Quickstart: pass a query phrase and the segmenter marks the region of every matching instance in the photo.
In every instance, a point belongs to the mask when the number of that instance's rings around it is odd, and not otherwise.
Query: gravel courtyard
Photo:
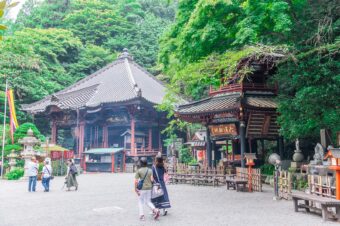
[[[40,182],[38,182],[36,194],[27,192],[27,182],[17,181],[0,181],[0,226],[8,226],[94,226],[114,225],[118,226],[137,225],[172,225],[185,226],[189,225],[202,226],[211,226],[225,225],[236,226],[249,225],[270,226],[297,225],[301,226],[338,225],[332,222],[323,223],[320,216],[303,213],[294,213],[292,201],[272,201],[272,191],[266,186],[263,193],[241,193],[233,191],[229,191],[223,186],[217,188],[209,187],[196,187],[188,185],[169,185],[168,188],[172,207],[169,211],[169,215],[161,218],[155,223],[149,215],[145,222],[139,222],[138,217],[137,197],[133,191],[133,174],[86,174],[78,177],[79,191],[68,192],[61,190],[63,183],[63,178],[56,178],[51,182],[51,193],[44,193]]]

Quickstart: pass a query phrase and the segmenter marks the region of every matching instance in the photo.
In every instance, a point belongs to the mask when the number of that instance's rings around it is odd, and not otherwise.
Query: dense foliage
[[[15,168],[15,169],[6,174],[5,173],[5,177],[9,180],[17,180],[21,178],[24,174],[24,169],[22,168]]]
[[[279,82],[281,89],[281,94],[279,98],[279,111],[281,114],[279,117],[279,123],[282,127],[282,134],[287,138],[305,137],[318,138],[320,133],[320,128],[326,128],[333,132],[340,131],[340,109],[337,107],[340,106],[340,55],[339,51],[340,47],[340,43],[336,42],[335,44],[327,45],[317,48],[305,53],[299,53],[294,59],[289,59],[280,65],[278,73],[275,78]],[[335,139],[335,132],[333,134]]]
[[[72,31],[74,35],[80,39],[84,45],[90,44],[102,47],[111,53],[121,52],[123,48],[128,48],[138,63],[149,69],[155,65],[158,51],[158,38],[166,27],[174,19],[174,4],[169,5],[167,0],[103,0],[99,1],[95,0],[54,0],[44,1],[41,3],[32,0],[27,2],[18,17],[16,26],[23,28],[25,27],[38,28],[60,28]]]
[[[289,140],[298,137],[316,140],[320,128],[328,128],[334,133],[339,130],[339,76],[339,41],[340,25],[338,13],[338,2],[334,0],[319,1],[305,0],[181,0],[177,1],[159,0],[27,0],[14,25],[9,27],[6,38],[0,44],[0,89],[4,90],[4,77],[8,77],[10,86],[14,87],[17,103],[26,103],[34,101],[63,88],[104,66],[115,58],[126,47],[138,62],[168,83],[169,91],[163,105],[159,106],[159,110],[168,110],[170,119],[174,117],[173,106],[174,102],[183,101],[182,95],[189,100],[196,100],[206,96],[209,86],[219,86],[222,77],[230,77],[236,72],[238,63],[247,56],[280,51],[286,55],[285,59],[277,65],[277,72],[270,82],[278,82],[280,86],[279,105],[281,133]],[[166,130],[170,135],[175,130],[184,129],[188,124],[176,119],[170,122]],[[251,72],[246,68],[237,74],[245,75]],[[25,115],[19,111],[19,120],[26,120]],[[0,93],[1,112],[4,94]]]
[[[334,133],[339,130],[340,121],[339,116],[339,81],[339,42],[339,31],[338,2],[333,0],[325,1],[295,0],[232,0],[228,1],[220,0],[209,1],[203,0],[191,0],[179,2],[178,10],[175,22],[168,31],[164,33],[160,40],[159,64],[163,71],[165,80],[170,83],[170,93],[183,94],[189,99],[198,99],[207,95],[207,88],[211,85],[219,85],[220,77],[228,77],[235,72],[235,67],[241,59],[254,53],[279,49],[284,50],[287,59],[282,63],[278,65],[278,72],[272,81],[280,83],[279,109],[280,113],[279,122],[282,134],[289,139],[298,137],[316,140],[320,128],[330,128]],[[176,122],[172,121],[171,128],[176,128]],[[174,103],[168,100],[164,105],[171,105]],[[170,98],[175,95],[169,94]]]
[[[6,37],[0,44],[0,91],[5,89],[5,78],[9,79],[9,86],[15,90],[16,106],[23,103],[30,103],[41,99],[45,96],[62,89],[101,68],[116,59],[118,53],[126,47],[134,57],[136,61],[151,70],[155,65],[158,51],[158,38],[162,32],[173,19],[175,4],[169,4],[164,0],[77,0],[49,0],[44,1],[28,0],[21,10],[15,23],[11,25]],[[29,118],[17,108],[19,122],[23,122]],[[3,96],[0,92],[0,111],[3,112]]]

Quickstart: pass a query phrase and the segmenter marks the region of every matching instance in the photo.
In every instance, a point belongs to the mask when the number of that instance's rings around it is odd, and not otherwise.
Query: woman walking
[[[66,180],[65,182],[69,192],[71,187],[75,187],[76,192],[78,189],[78,184],[76,178],[76,174],[77,176],[78,171],[75,165],[71,159],[68,159],[67,162],[68,167],[67,168],[67,173],[65,178]]]
[[[157,220],[160,214],[160,211],[156,208],[155,207],[151,201],[151,196],[152,182],[153,178],[152,177],[152,171],[147,166],[147,159],[143,156],[140,161],[141,167],[136,173],[135,176],[135,191],[138,196],[139,216],[141,221],[145,220],[144,210],[144,206],[146,205],[151,209],[155,220]]]
[[[162,215],[163,213],[163,216],[167,215],[167,209],[171,207],[167,190],[164,179],[164,175],[166,174],[166,170],[164,166],[164,162],[162,156],[157,155],[155,161],[155,165],[152,167],[154,182],[159,183],[162,189],[163,189],[164,195],[157,198],[152,199],[152,201],[156,208],[161,209],[163,210]]]

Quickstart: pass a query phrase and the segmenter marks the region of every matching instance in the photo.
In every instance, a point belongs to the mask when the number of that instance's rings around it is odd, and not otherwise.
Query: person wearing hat
[[[135,192],[137,193],[138,197],[139,214],[140,220],[144,221],[145,219],[144,210],[144,206],[146,205],[152,210],[154,219],[156,220],[160,217],[160,213],[159,209],[155,208],[155,207],[151,201],[151,194],[153,177],[152,176],[152,170],[147,167],[147,159],[143,156],[140,160],[140,162],[141,168],[139,168],[135,175]]]
[[[30,192],[35,192],[36,190],[36,185],[38,170],[38,164],[35,157],[33,156],[27,166],[27,171],[29,179],[29,183],[28,190]]]
[[[44,162],[44,166],[42,170],[42,184],[44,188],[44,192],[49,192],[49,186],[52,175],[52,169],[51,165],[50,165],[48,160],[45,160]]]

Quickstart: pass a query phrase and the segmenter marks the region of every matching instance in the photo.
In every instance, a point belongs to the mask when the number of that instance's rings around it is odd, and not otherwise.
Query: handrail
[[[276,83],[273,87],[273,85],[262,84],[258,84],[254,83],[246,84],[240,83],[242,84],[235,84],[221,85],[218,90],[214,90],[210,85],[209,95],[215,95],[220,93],[233,92],[255,91],[271,91],[277,94],[278,87]]]

